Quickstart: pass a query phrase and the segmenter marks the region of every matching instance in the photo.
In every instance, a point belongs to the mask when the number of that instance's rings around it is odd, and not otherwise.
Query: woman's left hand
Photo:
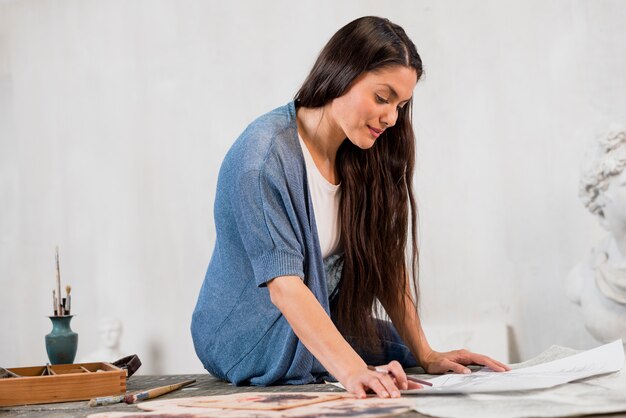
[[[448,372],[453,372],[463,374],[471,373],[470,369],[465,366],[470,365],[481,365],[486,366],[497,372],[502,372],[510,370],[508,366],[487,356],[475,353],[463,349],[446,352],[440,352],[432,351],[420,357],[420,363],[427,373],[434,374],[440,374]]]

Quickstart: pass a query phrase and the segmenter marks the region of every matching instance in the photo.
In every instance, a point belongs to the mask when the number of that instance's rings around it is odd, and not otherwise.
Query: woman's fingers
[[[481,355],[479,354],[471,353],[470,359],[472,363],[486,366],[497,372],[501,372],[510,370],[510,367],[487,356]]]
[[[512,368],[508,365],[504,363],[496,361],[496,363],[500,365],[501,367],[505,369],[505,371],[510,371],[511,369]]]
[[[496,371],[509,371],[511,370],[510,366],[507,365],[503,363],[493,359],[489,357],[487,357],[490,363],[486,365]],[[500,370],[494,369],[494,366],[493,368],[492,364],[500,367]]]
[[[400,391],[394,382],[393,375],[388,374],[385,372],[378,372],[366,369],[357,371],[356,373],[346,379],[344,385],[348,391],[352,393],[358,398],[362,398],[366,397],[366,392],[369,388],[376,393],[380,398],[399,397],[400,395]]]
[[[365,384],[370,388],[381,398],[388,398],[392,395],[389,395],[394,391],[389,391],[382,382],[381,376],[369,375]]]
[[[385,390],[389,396],[395,398],[400,396],[400,392],[398,388],[394,382],[392,375],[377,373],[378,380],[383,386]]]
[[[385,369],[389,370],[395,379],[397,387],[402,390],[408,389],[408,380],[404,371],[404,370],[399,362],[394,360],[387,365]]]
[[[451,360],[447,359],[443,359],[440,367],[442,372],[453,371],[451,372],[462,374],[467,374],[471,373],[471,370],[463,365]]]
[[[443,353],[437,352],[432,352],[424,358],[423,366],[430,373],[442,373],[451,372],[463,374],[471,373],[471,370],[465,366],[472,364],[483,365],[497,372],[503,372],[511,370],[509,366],[484,355],[471,352],[467,350],[457,350]]]
[[[362,399],[366,398],[367,396],[366,392],[363,386],[363,385],[360,384],[357,386],[358,387],[348,391],[353,393],[357,398]]]
[[[408,381],[408,388],[406,388],[410,390],[415,389],[422,389],[423,387],[422,385],[416,382],[410,381]]]
[[[441,372],[445,373],[450,371],[456,373],[466,374],[472,372],[465,366],[472,364],[483,365],[497,372],[502,372],[510,370],[510,367],[487,356],[475,353],[465,350],[459,350],[446,353],[440,353],[437,360],[433,362],[429,368],[429,371],[437,373],[437,372]]]

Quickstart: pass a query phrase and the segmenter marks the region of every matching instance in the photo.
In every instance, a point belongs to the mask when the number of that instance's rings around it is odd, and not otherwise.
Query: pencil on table
[[[407,375],[407,379],[416,383],[422,384],[423,385],[432,386],[434,385],[430,382],[420,379]],[[392,374],[389,370],[381,367],[368,366],[368,369],[374,371],[381,373],[388,374]]]
[[[423,384],[421,385],[426,385],[432,387],[433,385],[432,383],[425,380],[419,379],[412,376],[407,375],[407,379],[416,383]]]

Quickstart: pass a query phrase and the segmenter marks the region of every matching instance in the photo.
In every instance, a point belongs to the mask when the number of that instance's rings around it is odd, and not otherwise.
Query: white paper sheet
[[[624,348],[621,340],[617,340],[611,343],[583,352],[555,360],[529,366],[516,368],[507,372],[495,372],[485,367],[468,375],[454,374],[443,375],[432,378],[423,375],[417,376],[433,384],[432,388],[425,385],[423,389],[407,390],[401,391],[403,395],[439,395],[520,391],[547,388],[589,377],[619,371],[624,364]],[[340,383],[333,383],[333,385],[343,388]]]
[[[588,378],[550,388],[526,391],[504,392],[477,394],[447,395],[444,399],[440,396],[427,396],[413,397],[415,411],[434,417],[453,418],[510,418],[533,417],[562,417],[621,412],[626,411],[626,367],[617,372]],[[571,356],[574,350],[562,347],[554,346],[538,356],[526,362],[511,366],[519,369],[562,358]]]
[[[421,395],[476,393],[489,393],[538,389],[552,387],[569,382],[597,375],[619,371],[624,363],[624,351],[622,341],[618,340],[603,346],[564,358],[533,366],[520,368],[506,372],[495,372],[485,368],[467,375],[455,374],[448,374],[429,379],[433,386],[415,390],[403,391],[402,394]]]

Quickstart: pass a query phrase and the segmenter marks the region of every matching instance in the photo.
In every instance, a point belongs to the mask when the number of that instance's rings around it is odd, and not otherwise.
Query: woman
[[[380,17],[362,17],[341,28],[325,46],[294,101],[257,119],[242,133],[227,154],[220,170],[215,205],[216,243],[192,320],[192,333],[197,354],[208,372],[239,385],[307,384],[332,374],[351,392],[362,398],[369,388],[382,397],[399,397],[399,389],[420,387],[407,380],[403,368],[419,364],[432,374],[450,371],[469,373],[465,365],[478,363],[502,372],[508,367],[490,358],[462,350],[446,353],[433,352],[423,334],[411,288],[416,286],[417,257],[415,205],[411,189],[414,161],[414,136],[410,120],[412,92],[422,73],[421,58],[402,28]],[[379,300],[395,325],[372,318],[375,301]],[[405,254],[409,225],[412,232],[412,264],[407,265]],[[368,362],[389,370],[389,374],[368,370]]]

